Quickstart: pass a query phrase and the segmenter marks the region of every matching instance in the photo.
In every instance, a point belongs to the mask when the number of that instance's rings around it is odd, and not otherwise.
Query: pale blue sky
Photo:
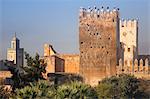
[[[93,7],[95,5],[100,8],[103,6],[106,8],[108,6],[111,8],[116,7],[120,8],[120,17],[122,18],[129,19],[138,18],[139,20],[139,49],[140,53],[149,54],[150,54],[150,0],[0,0],[0,53],[0,57],[4,59],[6,58],[6,51],[10,44],[11,39],[15,33],[13,32],[17,32],[17,36],[21,41],[21,47],[24,47],[25,51],[29,52],[29,53],[33,54],[36,52],[40,53],[40,55],[43,55],[43,44],[47,42],[53,45],[57,52],[62,53],[79,53],[78,36],[78,19],[79,9],[81,6],[86,8],[89,6]]]

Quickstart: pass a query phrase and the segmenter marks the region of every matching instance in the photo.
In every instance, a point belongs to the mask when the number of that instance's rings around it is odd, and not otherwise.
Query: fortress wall
[[[77,54],[60,54],[57,56],[64,60],[64,72],[67,73],[75,73],[79,74],[79,55]]]
[[[53,57],[49,56],[50,57],[44,57],[45,63],[47,64],[46,69],[46,73],[55,73],[55,59]]]
[[[64,59],[59,58],[58,56],[52,55],[53,56],[45,57],[45,61],[47,64],[46,70],[48,74],[49,73],[62,72],[64,72]]]
[[[150,65],[148,64],[149,62],[148,58],[144,60],[143,59],[137,60],[139,59],[135,59],[134,62],[130,61],[129,63],[131,64],[127,65],[129,64],[124,64],[123,66],[123,62],[121,58],[119,61],[119,66],[117,66],[117,74],[125,73],[126,74],[130,74],[135,76],[139,78],[143,78],[150,79]]]
[[[55,72],[65,72],[65,66],[64,68],[65,64],[65,60],[57,56],[53,56],[55,59]]]
[[[109,8],[106,9],[106,10],[102,8],[101,10],[97,9],[96,7],[92,8],[89,7],[88,9],[82,8],[80,9],[79,20],[79,35],[80,55],[80,73],[83,77],[86,84],[87,83],[93,85],[97,84],[99,83],[97,82],[106,77],[108,77],[116,74],[116,67],[118,59],[118,55],[119,43],[120,43],[119,38],[119,14],[118,9],[109,10]]]

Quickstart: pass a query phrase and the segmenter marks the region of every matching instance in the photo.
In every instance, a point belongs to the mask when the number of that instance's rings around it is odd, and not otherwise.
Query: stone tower
[[[95,7],[93,8],[87,8],[89,9],[82,8],[80,9],[79,20],[79,31],[80,59],[80,73],[83,77],[86,84],[87,83],[93,85],[98,84],[99,81],[104,78],[116,74],[116,66],[118,62],[118,52],[120,44],[119,37],[119,12],[118,10],[120,9],[114,9],[110,11],[108,7],[107,8],[105,11],[103,8],[100,10]]]
[[[129,66],[131,61],[132,62],[135,60],[133,59],[137,59],[138,55],[138,24],[137,20],[120,20],[120,41],[123,49],[121,50],[123,50],[123,54],[122,57],[124,61],[124,63],[127,67],[127,65]]]
[[[11,42],[11,46],[12,47],[8,48],[7,53],[7,60],[15,62],[13,63],[16,64],[18,66],[23,66],[24,60],[24,49],[22,48],[20,48],[20,42],[18,38],[16,36],[16,32]]]

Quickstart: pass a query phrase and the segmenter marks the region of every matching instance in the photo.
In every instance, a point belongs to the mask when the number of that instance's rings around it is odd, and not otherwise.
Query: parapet
[[[125,64],[124,65],[122,59],[119,60],[119,65],[118,72],[120,73],[121,72],[135,74],[149,74],[150,76],[150,67],[148,63],[150,61],[147,59],[143,60],[143,59],[138,60],[136,59],[132,62],[134,63],[129,65],[129,66]],[[124,71],[121,71],[122,70]]]
[[[119,11],[119,9],[117,8],[113,8],[111,11],[108,6],[105,10],[103,6],[101,9],[100,9],[96,7],[92,8],[90,7],[86,8],[88,9],[81,7],[79,11],[80,13],[79,14],[80,18],[93,18],[104,19],[108,17],[118,17]]]
[[[136,19],[130,19],[126,20],[122,19],[121,21],[120,19],[120,26],[121,28],[128,27],[137,27],[138,25],[138,20]]]

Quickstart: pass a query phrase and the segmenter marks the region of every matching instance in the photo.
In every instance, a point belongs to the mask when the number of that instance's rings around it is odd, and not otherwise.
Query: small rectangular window
[[[130,52],[130,48],[128,48],[128,52]]]

